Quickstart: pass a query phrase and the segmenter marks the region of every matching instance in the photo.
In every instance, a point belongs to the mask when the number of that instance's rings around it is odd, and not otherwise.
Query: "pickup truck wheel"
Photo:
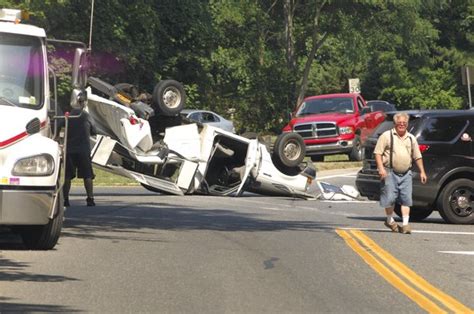
[[[36,250],[48,250],[54,248],[58,241],[61,231],[63,223],[64,216],[64,212],[62,192],[61,192],[56,201],[56,214],[54,218],[49,221],[46,225],[21,226],[18,230],[25,246],[29,249]]]
[[[416,207],[412,206],[410,210],[410,221],[419,222],[417,221],[422,221],[429,216],[430,216],[433,211],[434,210],[430,208]],[[402,218],[401,208],[400,204],[396,204],[394,208],[394,212],[401,218]]]
[[[356,135],[356,136],[353,141],[353,147],[351,152],[349,155],[349,159],[352,161],[362,161],[364,156],[364,150],[359,135]]]
[[[474,224],[474,181],[467,179],[457,179],[447,184],[443,189],[438,200],[438,209],[441,216],[446,222],[454,224]]]
[[[163,80],[158,83],[155,87],[152,96],[154,109],[164,116],[174,116],[179,114],[184,107],[186,99],[184,88],[182,84],[174,80]]]
[[[297,133],[290,132],[288,133],[284,133],[279,135],[275,142],[273,151],[273,155],[274,159],[282,165],[290,168],[298,166],[303,160],[306,152],[303,138]]]

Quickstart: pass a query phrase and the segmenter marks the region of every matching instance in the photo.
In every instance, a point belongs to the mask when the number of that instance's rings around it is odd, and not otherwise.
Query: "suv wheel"
[[[439,213],[446,222],[456,224],[470,224],[474,223],[474,181],[467,179],[457,179],[447,184],[442,191],[438,201]]]
[[[410,210],[410,221],[415,221],[413,222],[421,221],[430,216],[433,211],[433,209],[429,208],[418,207],[412,206]],[[394,212],[401,218],[402,218],[401,208],[400,204],[396,204],[394,208]]]

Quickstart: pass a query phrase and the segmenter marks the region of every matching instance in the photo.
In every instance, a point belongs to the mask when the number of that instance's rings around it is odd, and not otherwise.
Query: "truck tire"
[[[353,147],[351,152],[349,155],[349,160],[352,161],[362,161],[364,156],[364,150],[359,135],[356,135],[353,141]]]
[[[61,192],[57,200],[56,205],[56,214],[54,218],[49,221],[46,225],[41,225],[23,226],[20,228],[18,230],[25,246],[27,249],[36,250],[49,250],[53,248],[57,244],[62,228],[64,216],[64,212],[62,192]]]
[[[292,132],[287,133],[283,133],[278,136],[275,142],[273,150],[273,159],[275,160],[283,166],[291,168],[296,167],[303,161],[306,152],[303,138],[299,134]]]
[[[438,201],[438,209],[441,216],[446,222],[454,224],[474,224],[474,181],[467,179],[458,179],[453,181],[452,181],[445,186],[440,194]]]
[[[422,221],[429,216],[430,216],[433,211],[431,208],[415,207],[412,206],[410,210],[410,221],[412,221],[417,222]],[[394,212],[401,218],[402,218],[401,208],[400,204],[396,204],[394,208]]]
[[[155,87],[152,96],[152,105],[155,110],[162,115],[167,116],[175,116],[179,114],[184,107],[186,99],[184,88],[182,84],[174,80],[165,80],[158,82]]]

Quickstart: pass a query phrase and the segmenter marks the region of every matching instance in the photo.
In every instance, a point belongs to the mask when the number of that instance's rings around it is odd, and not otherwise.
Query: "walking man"
[[[423,185],[428,180],[423,165],[422,156],[416,138],[407,131],[409,117],[405,112],[401,112],[394,115],[394,128],[383,133],[378,140],[374,152],[378,171],[381,181],[381,186],[380,205],[385,208],[387,218],[384,224],[394,232],[400,232],[404,234],[411,234],[411,229],[409,223],[410,207],[412,204],[412,174],[411,169],[413,159],[414,160],[420,172],[420,179]],[[393,216],[394,207],[396,203],[400,204],[402,214],[403,222],[401,227],[394,221]]]
[[[90,154],[91,150],[90,143],[90,135],[97,134],[90,117],[89,114],[81,109],[72,109],[71,116],[80,115],[79,117],[70,119],[69,124],[67,140],[66,163],[66,167],[65,180],[63,188],[64,200],[64,206],[70,206],[69,199],[69,193],[71,185],[71,180],[75,178],[77,173],[77,178],[83,178],[85,190],[87,195],[86,202],[87,206],[95,206],[93,191],[93,182],[94,176]]]

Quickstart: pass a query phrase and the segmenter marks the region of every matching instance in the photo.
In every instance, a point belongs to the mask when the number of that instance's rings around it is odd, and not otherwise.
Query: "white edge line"
[[[441,231],[421,230],[412,230],[412,233],[416,233],[435,234],[441,234],[462,235],[474,235],[474,232],[466,232],[446,231]],[[349,230],[354,230],[375,231],[380,231],[393,232],[387,229],[368,228],[364,228],[344,227],[341,227],[336,229]]]
[[[348,174],[333,175],[329,176],[318,177],[317,176],[315,180],[325,179],[329,178],[344,177],[356,177],[357,173],[350,173]]]
[[[438,251],[438,253],[452,254],[469,255],[474,255],[474,251]]]

